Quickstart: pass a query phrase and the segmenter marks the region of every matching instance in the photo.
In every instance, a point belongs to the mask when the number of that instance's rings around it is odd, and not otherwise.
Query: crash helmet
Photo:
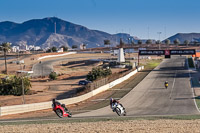
[[[52,99],[52,102],[55,103],[56,99]]]
[[[167,82],[169,81],[165,81],[165,84],[169,83]]]
[[[110,101],[113,101],[113,98],[111,96]]]

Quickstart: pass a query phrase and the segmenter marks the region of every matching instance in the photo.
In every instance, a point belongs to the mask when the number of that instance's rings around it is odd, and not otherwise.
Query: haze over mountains
[[[0,43],[5,42],[10,42],[14,45],[25,45],[23,44],[31,45],[40,46],[43,48],[52,47],[54,46],[59,47],[64,45],[65,46],[71,47],[73,45],[78,45],[83,44],[83,43],[87,45],[87,47],[100,47],[104,46],[104,40],[109,39],[112,45],[120,44],[119,43],[120,38],[122,38],[124,42],[127,42],[129,37],[132,41],[137,41],[138,39],[137,37],[133,37],[128,34],[123,33],[115,34],[111,34],[104,32],[96,30],[91,30],[83,26],[71,23],[55,17],[48,17],[50,18],[38,19],[34,19],[21,23],[16,23],[7,21],[3,22],[0,22]],[[55,32],[55,26],[56,28],[56,35]]]

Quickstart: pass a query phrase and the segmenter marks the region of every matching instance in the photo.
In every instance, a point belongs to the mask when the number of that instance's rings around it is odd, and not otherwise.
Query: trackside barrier
[[[135,70],[131,72],[125,76],[114,81],[98,88],[90,92],[83,95],[71,98],[60,100],[59,100],[60,102],[66,104],[64,105],[68,105],[80,102],[92,97],[93,96],[97,94],[107,90],[120,83],[126,80],[135,74],[139,71],[145,68],[144,67],[144,66],[140,67],[139,66],[138,70]],[[52,107],[52,103],[51,101],[49,102],[36,103],[28,104],[18,105],[10,106],[0,107],[0,116],[2,116],[6,115],[22,113],[34,111],[46,109],[48,109]]]
[[[55,55],[49,55],[41,57],[38,58],[38,60],[44,59],[47,58],[56,57],[68,55],[72,54],[76,54],[78,52],[69,52],[67,53]]]

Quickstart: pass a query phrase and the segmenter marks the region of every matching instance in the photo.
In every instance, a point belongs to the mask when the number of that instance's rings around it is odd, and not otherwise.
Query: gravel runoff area
[[[200,120],[171,120],[167,119],[165,120],[137,120],[119,121],[115,121],[107,120],[109,121],[88,122],[83,122],[61,123],[57,123],[35,124],[23,124],[19,126],[20,125],[0,125],[0,132],[3,133],[12,133],[10,132],[19,133],[55,133],[59,132],[66,133],[115,133],[113,132],[119,133],[123,132],[130,133],[128,132],[139,133],[191,133],[189,132],[195,133],[199,133],[200,131]]]

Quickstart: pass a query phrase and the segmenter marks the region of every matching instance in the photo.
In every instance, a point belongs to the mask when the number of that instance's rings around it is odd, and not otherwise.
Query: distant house
[[[58,54],[60,52],[63,52],[63,48],[61,48],[57,50]]]
[[[19,51],[24,51],[29,50],[28,45],[23,43],[19,45]]]
[[[19,46],[13,46],[11,49],[12,52],[18,52],[19,50]]]
[[[82,50],[86,49],[86,44],[80,44],[80,49]]]
[[[32,50],[36,51],[41,49],[41,47],[32,45],[30,45],[29,44],[28,49],[34,51]]]

